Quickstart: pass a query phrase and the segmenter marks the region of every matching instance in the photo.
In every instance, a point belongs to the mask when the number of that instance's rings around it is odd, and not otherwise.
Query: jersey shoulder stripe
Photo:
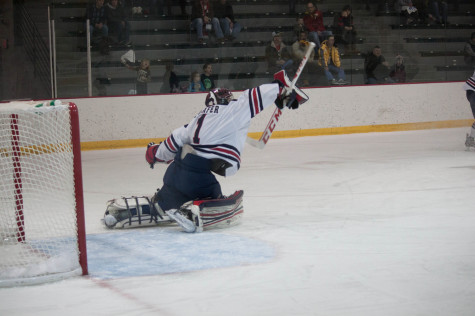
[[[231,146],[223,144],[218,144],[220,145],[192,145],[195,150],[202,153],[210,154],[230,160],[234,161],[239,165],[241,160],[240,159],[240,155],[238,150]]]
[[[222,143],[224,144],[206,145],[192,145],[195,149],[199,149],[199,148],[203,149],[207,149],[222,148],[222,151],[228,152],[232,152],[240,161],[240,151],[235,147],[231,145]]]
[[[240,162],[240,156],[233,151],[228,149],[224,147],[216,147],[211,149],[214,151],[215,151],[226,154],[226,155],[230,155],[236,158],[237,161]]]

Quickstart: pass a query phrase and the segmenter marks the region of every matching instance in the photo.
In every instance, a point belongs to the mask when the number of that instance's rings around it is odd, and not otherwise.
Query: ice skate
[[[174,209],[166,211],[166,214],[175,221],[188,233],[199,233],[203,231],[203,225],[202,221],[200,217],[199,208],[195,213],[191,210],[185,208],[181,208],[178,210]]]

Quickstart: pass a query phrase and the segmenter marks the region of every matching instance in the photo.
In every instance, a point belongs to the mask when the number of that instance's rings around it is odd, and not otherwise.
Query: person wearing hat
[[[292,65],[293,62],[288,48],[282,41],[282,33],[278,31],[272,33],[272,40],[269,45],[267,45],[265,52],[266,59],[268,64],[268,71],[273,73],[283,69],[285,69]]]

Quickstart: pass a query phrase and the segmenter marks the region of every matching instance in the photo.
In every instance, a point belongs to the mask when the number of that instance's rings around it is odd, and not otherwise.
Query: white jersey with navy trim
[[[190,123],[173,131],[171,135],[164,141],[160,144],[155,157],[161,162],[168,162],[173,160],[178,150],[185,144],[190,144],[194,149],[197,155],[208,159],[219,158],[231,163],[231,167],[226,169],[226,177],[236,173],[240,167],[240,156],[246,140],[247,134],[251,119],[262,111],[267,107],[274,104],[279,92],[279,86],[276,82],[271,84],[266,84],[244,91],[242,95],[236,100],[231,101],[228,105],[216,105],[207,107],[197,114]]]
[[[474,90],[475,92],[475,70],[474,73],[465,83],[463,87],[464,89],[465,90]]]

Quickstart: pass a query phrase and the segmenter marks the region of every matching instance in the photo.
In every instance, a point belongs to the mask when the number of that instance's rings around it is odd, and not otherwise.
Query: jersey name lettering
[[[207,107],[200,112],[200,114],[218,114],[219,112],[219,105],[212,105]]]

